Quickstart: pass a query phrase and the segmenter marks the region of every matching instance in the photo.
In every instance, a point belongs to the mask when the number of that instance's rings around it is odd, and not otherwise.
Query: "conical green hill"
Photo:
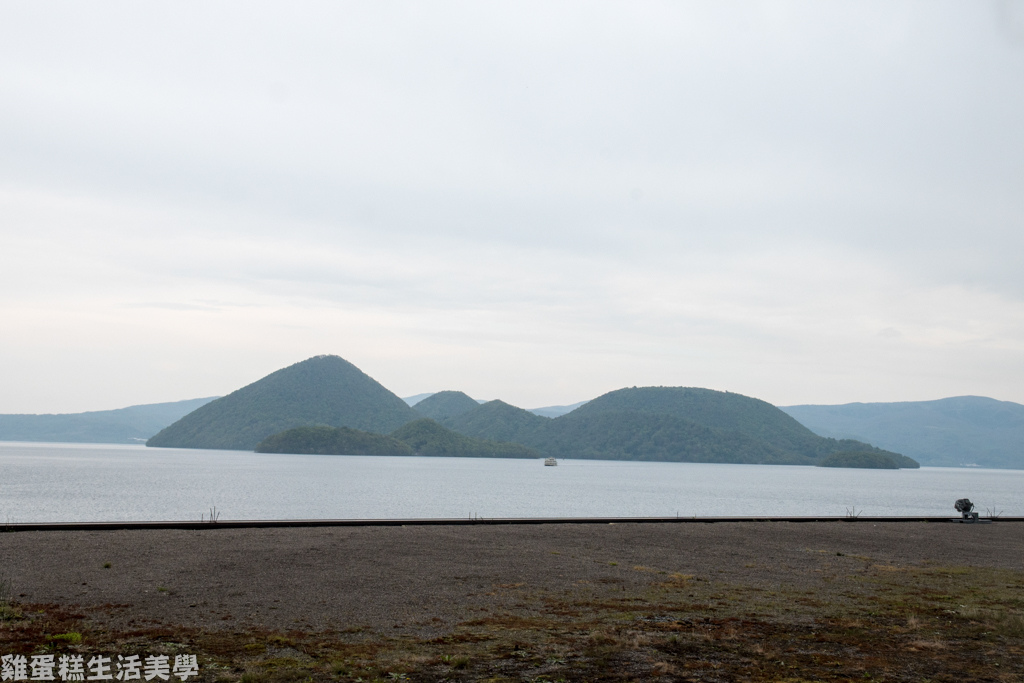
[[[266,437],[294,427],[312,425],[346,427],[378,433],[387,433],[420,416],[401,399],[341,357],[327,355],[314,357],[275,372],[228,395],[204,405],[161,431],[148,441],[148,446],[193,448],[251,450]]]
[[[439,422],[449,418],[458,416],[477,408],[480,404],[465,393],[458,391],[443,391],[434,394],[414,405],[414,410],[426,417]]]

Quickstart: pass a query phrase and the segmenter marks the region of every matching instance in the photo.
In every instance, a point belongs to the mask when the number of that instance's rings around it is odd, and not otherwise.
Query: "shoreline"
[[[475,517],[464,518],[339,519],[251,520],[181,521],[143,521],[7,523],[0,526],[0,533],[35,531],[199,530],[233,529],[364,527],[460,526],[580,525],[653,524],[806,523],[885,523],[982,524],[1024,522],[1024,517],[995,516],[969,521],[957,517],[934,516],[859,516],[847,515],[843,516],[701,517],[599,517],[551,518],[497,518]]]

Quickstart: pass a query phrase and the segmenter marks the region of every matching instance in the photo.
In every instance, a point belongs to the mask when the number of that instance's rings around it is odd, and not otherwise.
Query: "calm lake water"
[[[890,471],[783,466],[560,460],[558,467],[544,467],[541,460],[348,456],[271,455],[247,452],[149,448],[129,445],[0,443],[0,522],[198,520],[215,506],[222,519],[338,519],[621,516],[728,516],[843,515],[854,508],[863,515],[954,516],[953,501],[968,496],[982,513],[991,507],[1007,516],[1024,516],[1024,471],[940,468]]]

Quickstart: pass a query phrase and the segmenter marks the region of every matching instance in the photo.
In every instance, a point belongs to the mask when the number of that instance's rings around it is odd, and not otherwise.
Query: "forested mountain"
[[[544,418],[499,401],[493,401],[444,422],[447,427],[471,436],[520,443],[534,448],[546,456],[574,458],[817,465],[825,456],[841,451],[882,452],[863,442],[821,438],[771,404],[742,395],[705,389],[670,387],[646,387],[616,390],[593,400],[571,412],[553,419]],[[918,463],[894,453],[883,453],[900,467],[916,467]]]
[[[736,432],[710,428],[676,416],[623,411],[584,415],[566,416],[554,419],[546,428],[535,446],[545,454],[558,454],[566,458],[697,462],[784,464],[814,464],[807,459],[778,448],[767,442]]]
[[[138,405],[112,410],[65,414],[16,414],[0,415],[0,441],[67,442],[96,443],[138,443],[151,437],[165,427],[216,398],[211,397],[164,403]]]
[[[260,453],[334,455],[383,455],[400,456],[413,455],[414,451],[409,445],[391,436],[343,427],[339,428],[321,425],[297,427],[272,435],[257,444],[254,450]]]
[[[268,437],[255,447],[257,452],[270,453],[336,455],[411,455],[449,457],[538,458],[538,452],[519,444],[502,443],[466,436],[444,427],[429,418],[420,418],[399,428],[390,435],[381,435],[353,429],[318,426],[293,428]]]
[[[455,417],[477,408],[480,404],[463,392],[457,391],[443,391],[431,395],[417,402],[414,406],[414,410],[424,416],[439,422],[449,418]]]
[[[317,425],[352,428],[379,433],[387,433],[418,417],[417,413],[401,399],[348,362],[337,356],[317,356],[277,371],[256,382],[203,406],[164,429],[148,441],[148,446],[251,450],[266,437],[293,427]]]
[[[420,454],[496,457],[534,457],[538,455],[571,458],[820,465],[829,454],[845,453],[831,463],[878,464],[916,467],[914,460],[856,441],[820,437],[769,403],[742,395],[699,388],[655,387],[623,389],[607,393],[553,419],[496,400],[481,404],[460,391],[443,391],[417,401],[416,409],[338,356],[318,356],[281,370],[193,411],[151,438],[148,445],[174,447],[272,450],[276,452],[406,452],[395,439]]]
[[[498,441],[520,443],[536,447],[543,429],[552,420],[537,415],[499,400],[492,400],[458,416],[444,420],[442,424],[460,433],[470,436]]]
[[[768,402],[734,393],[700,388],[676,387],[634,387],[610,392],[580,407],[571,414],[574,419],[614,413],[634,413],[681,418],[698,425],[725,433],[740,434],[766,443],[781,452],[808,458],[815,458],[838,449]]]
[[[882,403],[855,403],[839,405],[799,405],[780,408],[818,434],[838,438],[855,438],[906,454],[926,465],[935,466],[979,465],[984,467],[1024,469],[1024,405],[977,396],[961,396],[930,401]]]
[[[446,428],[429,418],[423,418],[403,426],[391,434],[393,437],[409,445],[417,455],[432,456],[465,457],[525,458],[539,458],[537,451],[517,443],[500,442],[467,436]]]
[[[875,452],[869,451],[842,451],[828,455],[818,464],[823,467],[879,469],[898,469],[901,467],[894,458],[882,451]]]

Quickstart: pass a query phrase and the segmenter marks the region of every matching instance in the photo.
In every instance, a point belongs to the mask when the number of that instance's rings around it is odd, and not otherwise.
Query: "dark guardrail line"
[[[35,531],[174,530],[196,530],[269,528],[423,526],[524,525],[577,524],[663,524],[674,523],[693,524],[750,522],[769,523],[774,522],[789,523],[961,523],[961,519],[950,517],[916,517],[904,516],[870,517],[789,516],[785,517],[624,517],[531,518],[402,519],[296,520],[156,521],[29,523],[9,523],[0,525],[0,532]],[[993,520],[983,519],[977,523],[1002,522],[1024,522],[1024,517],[999,517]]]

